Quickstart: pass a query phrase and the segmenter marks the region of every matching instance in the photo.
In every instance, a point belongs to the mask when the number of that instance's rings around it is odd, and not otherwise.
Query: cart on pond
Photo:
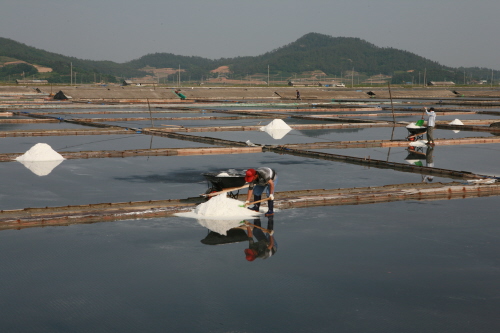
[[[419,126],[414,123],[409,124],[411,125],[406,126],[406,130],[407,129],[409,133],[407,137],[408,142],[409,141],[414,141],[421,140],[423,139],[423,135],[427,132],[427,127],[425,126]]]
[[[205,194],[208,194],[221,191],[232,188],[237,188],[242,187],[245,183],[245,174],[246,170],[240,171],[234,169],[224,170],[226,171],[204,173],[202,174],[208,182],[208,188]],[[237,199],[239,194],[239,190],[227,192],[228,197],[235,199]]]

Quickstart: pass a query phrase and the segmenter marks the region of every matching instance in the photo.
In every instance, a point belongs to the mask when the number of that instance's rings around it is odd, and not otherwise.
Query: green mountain
[[[28,46],[10,39],[0,37],[0,65],[9,62],[17,60],[24,61],[30,64],[52,68],[52,73],[40,73],[35,76],[38,78],[45,78],[54,83],[70,82],[71,65],[74,73],[77,72],[77,80],[85,78],[87,82],[92,82],[96,77],[105,81],[112,82],[116,81],[116,76],[124,75],[131,76],[143,76],[144,73],[128,66],[110,61],[100,61],[84,60],[73,57],[69,57]],[[8,66],[0,67],[0,80],[4,79],[9,75],[15,78],[20,78],[24,70],[25,76],[39,72],[31,70],[29,65],[25,64],[15,64]]]
[[[309,33],[292,43],[258,56],[227,58],[213,60],[200,57],[175,55],[170,53],[158,53],[150,54],[122,64],[110,61],[96,61],[79,59],[45,51],[5,38],[0,38],[0,65],[13,60],[21,60],[31,64],[53,68],[53,73],[39,73],[28,64],[16,64],[0,67],[0,81],[8,78],[20,78],[22,73],[40,78],[46,78],[51,82],[70,82],[70,67],[72,62],[74,72],[78,73],[77,82],[92,82],[96,77],[111,82],[121,78],[142,77],[148,74],[144,68],[182,68],[184,75],[188,75],[193,81],[216,75],[210,71],[222,66],[229,66],[232,78],[241,78],[259,73],[263,75],[269,71],[273,77],[291,78],[305,72],[320,71],[327,76],[346,76],[354,70],[357,76],[367,77],[379,74],[391,76],[393,84],[416,81],[415,76],[423,77],[425,71],[427,81],[452,81],[459,83],[473,79],[491,79],[492,70],[484,68],[454,68],[445,66],[407,51],[390,48],[381,48],[359,38],[334,37],[317,33]],[[500,71],[493,71],[493,77],[500,77]]]

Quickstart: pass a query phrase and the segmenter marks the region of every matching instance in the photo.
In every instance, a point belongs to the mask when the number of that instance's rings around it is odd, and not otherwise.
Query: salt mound
[[[408,159],[406,160],[410,165],[423,166],[422,160],[414,159]]]
[[[259,214],[259,213],[240,206],[243,202],[233,199],[227,197],[226,193],[222,193],[199,205],[193,210],[187,213],[179,213],[175,215],[180,216],[198,218],[211,218],[215,217],[218,219],[225,219],[246,218],[253,217]]]
[[[425,126],[417,126],[415,122],[414,122],[410,123],[410,124],[405,127],[407,128],[425,128]]]
[[[244,207],[239,207],[244,203],[234,199],[228,198],[226,193],[222,193],[199,205],[194,209],[194,213],[203,217],[224,217],[228,218],[233,217],[250,217],[255,216],[256,212],[250,210]]]
[[[253,143],[249,140],[247,140],[246,143],[248,146],[257,146],[257,145]]]
[[[270,135],[273,139],[277,139],[278,140],[284,137],[288,132],[292,130],[292,128],[286,124],[283,120],[279,119],[274,119],[273,121],[266,126],[260,128],[261,131],[264,131]]]
[[[222,172],[218,174],[217,173],[217,177],[230,177],[230,175],[226,172]]]
[[[30,149],[24,154],[15,159],[20,162],[27,161],[60,161],[64,160],[64,157],[52,149],[48,144],[44,143],[38,143]]]
[[[201,225],[211,230],[223,235],[226,235],[227,230],[239,226],[241,221],[245,219],[257,216],[259,213],[240,206],[243,202],[233,199],[227,197],[226,192],[217,196],[213,197],[209,200],[199,205],[193,210],[191,212],[174,214],[177,216],[193,218],[196,218]]]
[[[261,131],[265,131],[267,129],[286,129],[291,130],[292,128],[286,124],[283,120],[279,119],[274,119],[272,122],[265,126],[260,128]]]
[[[483,184],[492,184],[496,182],[496,180],[494,179],[482,179],[472,180],[471,179],[467,180],[468,183]]]
[[[458,119],[456,119],[454,120],[448,124],[452,125],[464,125],[463,122],[462,122]]]

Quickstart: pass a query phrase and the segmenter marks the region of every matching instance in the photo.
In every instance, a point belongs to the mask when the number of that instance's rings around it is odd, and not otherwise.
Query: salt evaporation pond
[[[277,191],[301,190],[305,189],[344,188],[374,186],[382,186],[387,184],[420,182],[421,174],[399,172],[389,169],[379,169],[358,165],[270,153],[251,153],[253,154],[190,156],[161,156],[118,158],[84,159],[70,159],[61,164],[47,177],[38,177],[17,163],[5,162],[0,170],[0,176],[3,180],[3,185],[0,189],[0,209],[17,209],[29,207],[62,206],[95,203],[174,199],[179,199],[198,196],[206,191],[208,187],[207,182],[202,174],[208,172],[215,172],[230,168],[245,170],[250,167],[267,166],[277,170],[284,181],[280,181]]]
[[[243,251],[251,245],[248,237],[219,246],[202,243],[211,230],[195,219],[176,217],[161,219],[139,219],[105,223],[0,231],[0,294],[0,330],[7,332],[107,331],[250,332],[428,332],[444,327],[455,332],[495,332],[499,330],[497,293],[500,279],[497,236],[500,231],[496,209],[499,200],[497,196],[462,200],[412,201],[350,206],[315,207],[282,210],[270,219],[262,216],[248,220],[265,228],[272,223],[279,249],[272,257],[248,262]],[[1,209],[188,197],[204,192],[207,187],[201,173],[266,165],[279,171],[280,181],[277,191],[318,188],[361,187],[421,181],[421,175],[335,162],[268,153],[239,155],[147,157],[109,159],[67,160],[45,177],[39,177],[15,162],[5,162],[0,170],[3,183],[0,192]],[[435,147],[436,168],[458,161],[451,169],[471,171],[470,166],[481,167],[496,149],[496,144],[475,146]],[[322,141],[365,140],[372,136],[389,140],[392,128],[307,133],[293,130],[282,139]],[[247,134],[257,134],[267,142],[283,142],[258,131],[239,133],[216,133],[220,135],[239,135],[238,141],[255,140]],[[120,149],[141,145],[150,138],[139,141],[118,140],[106,146]],[[385,156],[388,150],[334,150],[352,156],[372,151]],[[4,138],[9,142],[30,147],[37,142],[30,138]],[[67,145],[84,142],[72,137],[53,137]],[[405,151],[392,148],[390,158],[404,157]],[[405,128],[395,129],[400,138],[407,135]],[[85,142],[90,147],[100,147],[98,142]],[[54,147],[55,141],[42,140]],[[451,180],[436,177],[434,181]],[[463,154],[469,148],[473,154]]]
[[[168,148],[205,147],[209,147],[213,145],[202,143],[177,140],[164,137],[144,135],[131,132],[130,134],[118,135],[88,135],[66,136],[44,136],[43,141],[50,145],[55,150],[59,152],[87,151],[98,150],[120,150]],[[3,153],[22,153],[41,140],[41,137],[8,137],[0,139],[0,151]]]
[[[339,129],[329,129],[293,130],[286,134],[286,136],[279,140],[274,139],[266,133],[259,131],[229,132],[197,132],[196,134],[200,136],[243,142],[249,140],[253,143],[267,145],[279,145],[299,143],[310,143],[321,142],[344,141],[379,140],[405,140],[409,133],[405,127],[395,127],[393,132],[393,127],[383,127],[381,128],[361,128]],[[455,133],[450,130],[444,130],[434,129],[434,135],[436,139],[443,138],[447,138],[451,139],[455,138],[472,137],[489,137],[494,136],[488,132],[476,132],[462,131]]]
[[[105,223],[0,231],[0,294],[0,329],[5,332],[103,331],[136,332],[140,331],[213,332],[398,332],[429,332],[438,327],[447,327],[461,333],[474,331],[495,332],[500,328],[497,318],[497,294],[500,278],[498,262],[500,224],[494,208],[498,203],[498,197],[476,199],[387,203],[352,206],[318,207],[284,210],[274,215],[274,235],[280,247],[273,257],[247,262],[244,251],[250,245],[248,240],[222,245],[206,245],[201,242],[209,231],[192,219],[178,218],[133,220]],[[261,225],[267,228],[268,218],[260,218]],[[273,302],[263,302],[262,294]]]

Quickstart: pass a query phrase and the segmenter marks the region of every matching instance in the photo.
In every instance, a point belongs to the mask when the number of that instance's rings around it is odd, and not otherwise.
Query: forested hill
[[[70,57],[34,48],[10,39],[0,37],[0,58],[4,59],[0,64],[1,65],[6,62],[19,60],[24,61],[30,64],[52,68],[53,72],[48,76],[49,81],[54,82],[69,82],[69,77],[72,65],[74,72],[87,75],[100,74],[105,76],[109,75],[108,79],[114,80],[114,76],[123,75],[134,76],[138,75],[142,76],[144,73],[128,66],[110,61],[100,61],[84,60],[73,57]],[[32,74],[26,64],[13,65],[26,74]],[[16,68],[10,70],[5,68],[0,68],[0,77],[3,72],[11,72],[16,75]]]
[[[251,56],[210,60],[198,57],[186,57],[165,53],[150,54],[128,63],[132,67],[139,69],[148,66],[159,68],[175,68],[180,65],[184,69],[192,73],[194,77],[201,77],[194,74],[203,75],[220,66],[229,66],[234,78],[243,77],[250,74],[267,73],[268,67],[271,75],[286,77],[292,77],[296,74],[313,71],[321,71],[328,76],[340,76],[353,70],[366,76],[381,74],[392,76],[394,83],[408,82],[420,72],[421,76],[426,72],[427,80],[442,81],[448,80],[458,82],[464,82],[464,71],[466,71],[468,79],[473,78],[477,79],[490,77],[491,70],[484,68],[455,68],[444,66],[436,62],[406,51],[390,48],[381,48],[359,38],[335,37],[317,33],[310,33],[289,44],[259,56]]]
[[[359,38],[335,37],[317,33],[309,33],[291,43],[261,55],[231,58],[223,58],[215,60],[200,57],[176,55],[171,53],[158,53],[150,54],[122,64],[116,62],[84,60],[45,51],[5,38],[0,38],[0,66],[9,60],[21,60],[33,64],[52,68],[55,72],[45,75],[52,82],[69,82],[70,64],[72,63],[74,71],[83,76],[108,75],[108,79],[139,77],[148,74],[140,69],[147,67],[162,68],[180,68],[194,80],[213,75],[210,71],[221,66],[229,66],[232,78],[239,78],[258,73],[267,73],[268,68],[272,76],[291,77],[305,72],[320,71],[329,76],[340,76],[352,71],[367,76],[381,74],[393,76],[393,83],[411,81],[416,72],[422,73],[426,71],[428,80],[442,81],[449,80],[459,83],[464,81],[465,71],[468,78],[487,79],[491,77],[491,69],[481,68],[451,68],[409,52],[392,48],[381,48]],[[21,64],[19,68],[12,68],[13,65],[0,67],[0,80],[16,73],[37,74],[35,69],[33,73],[28,71],[25,64]],[[494,76],[500,78],[500,72],[495,71]]]
[[[328,75],[337,74],[353,69],[368,75],[381,74],[392,75],[394,71],[418,69],[435,69],[444,67],[437,63],[411,53],[390,48],[381,48],[358,38],[333,37],[316,33],[309,33],[294,42],[260,56],[251,58],[235,58],[232,67],[235,72],[249,72],[262,71],[268,65],[277,70],[290,73],[295,73],[314,70],[320,70]]]

